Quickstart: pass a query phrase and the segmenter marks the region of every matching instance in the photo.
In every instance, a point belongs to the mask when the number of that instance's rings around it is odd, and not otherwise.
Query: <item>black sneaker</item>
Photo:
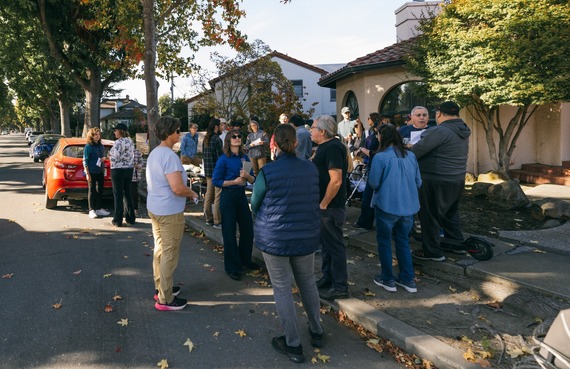
[[[292,361],[296,363],[300,363],[304,362],[304,357],[302,348],[301,344],[297,347],[288,346],[286,343],[286,339],[284,335],[279,337],[274,337],[272,340],[272,347],[278,352],[285,355]]]
[[[319,289],[330,288],[331,286],[331,281],[328,279],[324,277],[321,277],[320,279],[316,281],[317,288]]]
[[[346,291],[341,291],[334,289],[336,288],[330,288],[332,289],[324,290],[319,290],[319,297],[322,299],[327,300],[346,299],[350,297],[349,294],[348,290]]]
[[[155,304],[155,309],[161,311],[176,311],[184,309],[187,303],[187,300],[176,297],[175,296],[173,300],[171,303],[165,304],[161,304],[158,300]]]
[[[316,348],[321,348],[323,347],[323,343],[324,331],[320,334],[315,333],[311,331],[310,327],[309,326],[309,331],[311,339],[310,341],[312,346]]]
[[[446,260],[445,256],[440,256],[427,254],[424,250],[414,250],[416,251],[412,251],[412,257],[417,259],[420,260],[427,260],[431,261],[442,262]]]
[[[177,286],[174,286],[172,289],[172,293],[174,297],[178,296],[181,291],[181,288]],[[157,301],[158,301],[158,290],[155,290],[154,296],[154,300]]]

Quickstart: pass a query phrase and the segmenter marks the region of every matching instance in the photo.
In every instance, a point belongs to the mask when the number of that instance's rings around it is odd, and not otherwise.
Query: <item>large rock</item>
[[[489,202],[503,209],[516,209],[524,207],[530,204],[530,202],[517,181],[513,180],[503,182],[493,185],[488,189]]]
[[[531,208],[531,215],[535,218],[539,220],[550,219],[559,219],[566,220],[570,219],[570,202],[566,200],[559,199],[553,198],[547,198],[535,201],[534,201]]]
[[[494,185],[492,183],[484,182],[477,182],[472,185],[472,192],[473,196],[479,197],[480,196],[488,196],[488,192],[490,187]]]

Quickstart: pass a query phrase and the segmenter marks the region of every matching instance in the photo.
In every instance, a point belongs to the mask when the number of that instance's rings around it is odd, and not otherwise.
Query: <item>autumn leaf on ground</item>
[[[535,253],[546,253],[545,251],[537,249],[536,249],[531,250]]]
[[[83,270],[78,270],[76,271],[75,271],[71,274],[75,275],[79,275],[82,271]]]
[[[203,267],[206,268],[210,268],[211,266],[212,265],[205,263],[207,264],[203,264]]]
[[[214,338],[215,337],[219,337],[219,332],[217,331],[213,333]]]
[[[187,346],[188,346],[189,350],[189,352],[193,352],[192,351],[194,348],[194,346],[191,340],[188,338],[184,344],[182,345]]]
[[[477,318],[482,321],[488,324],[492,324],[491,323],[485,316],[481,315],[480,314]]]
[[[118,346],[115,348],[115,352],[118,353],[119,353],[123,351],[122,347]]]
[[[454,293],[458,290],[457,289],[451,286],[448,287],[448,288],[450,292]]]
[[[13,277],[14,273],[9,273],[2,275],[2,279],[9,279]]]
[[[517,357],[526,355],[526,354],[530,352],[524,348],[514,347],[516,348],[508,349],[507,348],[507,353],[512,359],[517,358]]]
[[[424,358],[422,363],[425,369],[432,369],[433,363],[430,361],[426,359],[425,360]]]
[[[370,291],[368,288],[364,288],[366,289],[363,291],[364,296],[372,297],[376,296],[374,292]]]
[[[469,344],[473,344],[473,340],[472,340],[465,336],[461,336],[461,341],[465,342]]]
[[[130,257],[127,255],[123,255],[122,257],[123,259],[127,259]]]
[[[479,358],[474,361],[474,362],[484,368],[487,367],[491,366],[490,362],[488,360],[480,358]]]
[[[319,354],[321,353],[317,353],[317,356],[318,360],[319,360],[324,363],[330,362],[330,356]]]
[[[122,296],[117,294],[111,298],[115,301],[120,300],[122,300]]]
[[[112,276],[112,274],[104,274],[103,276],[104,278],[108,278]]]
[[[347,260],[347,264],[351,264],[354,265],[357,263],[353,260]]]
[[[56,309],[56,310],[61,308],[62,306],[61,301],[62,303],[62,299],[61,298],[59,302],[52,305],[53,308]]]
[[[368,255],[367,253],[367,257],[371,258],[375,258],[377,256],[373,253],[369,253]]]
[[[498,301],[494,301],[485,305],[488,307],[496,310],[504,308],[502,303]]]
[[[108,304],[106,306],[105,304],[104,311],[107,313],[113,312],[113,308],[112,305]]]
[[[123,326],[123,327],[128,325],[128,319],[126,318],[122,318],[121,320],[116,323],[120,325],[122,326]]]
[[[484,359],[491,358],[493,357],[493,354],[491,352],[487,351],[476,351],[476,353]]]
[[[161,361],[157,363],[157,367],[158,365],[161,369],[165,369],[169,367],[168,363],[166,359],[162,359]]]
[[[466,352],[463,355],[464,358],[468,361],[474,362],[476,360],[476,356],[475,355],[472,351],[471,348],[468,348]]]
[[[240,335],[238,336],[243,337],[247,336],[247,334],[243,329],[241,329],[236,331],[233,333]]]

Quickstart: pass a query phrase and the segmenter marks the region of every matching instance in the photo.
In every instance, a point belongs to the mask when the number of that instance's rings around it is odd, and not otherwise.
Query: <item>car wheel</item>
[[[46,185],[45,201],[45,205],[46,209],[52,209],[56,207],[57,207],[57,200],[51,199],[49,198],[47,186]]]

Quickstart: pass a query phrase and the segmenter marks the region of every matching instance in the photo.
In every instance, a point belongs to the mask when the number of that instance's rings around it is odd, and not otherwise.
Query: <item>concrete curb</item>
[[[387,314],[380,311],[360,300],[353,298],[333,301],[321,300],[322,303],[338,311],[343,310],[351,320],[381,337],[389,340],[406,351],[431,361],[440,368],[463,369],[481,369],[478,365],[466,361],[463,357],[462,352],[423,332]],[[221,232],[210,227],[204,226],[203,222],[195,220],[191,215],[185,218],[186,225],[195,230],[202,230],[208,239],[223,244]],[[260,252],[255,247],[253,257],[257,263],[264,264],[263,259]],[[454,269],[463,269],[459,266]]]

